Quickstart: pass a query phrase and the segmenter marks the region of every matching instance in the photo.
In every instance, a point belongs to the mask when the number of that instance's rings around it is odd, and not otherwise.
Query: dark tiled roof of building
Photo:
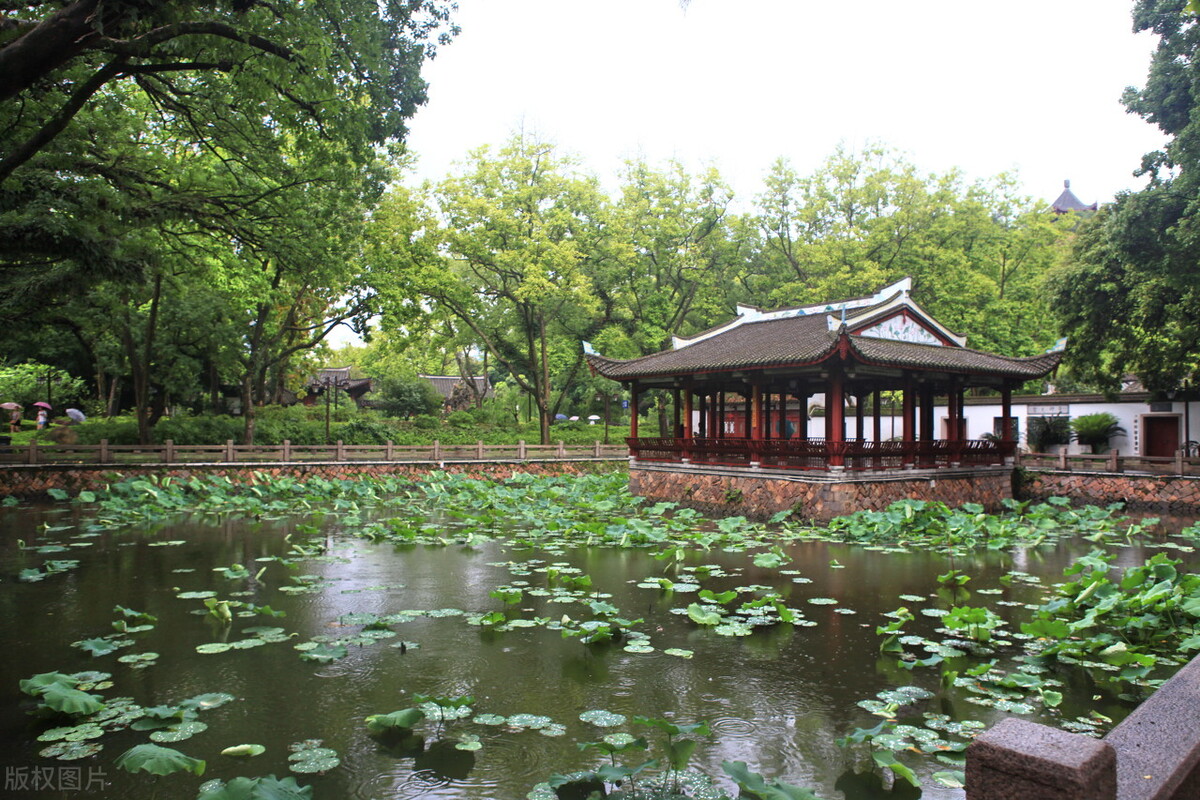
[[[679,349],[669,350],[630,360],[616,360],[597,355],[588,356],[589,363],[600,375],[618,380],[658,376],[680,375],[817,364],[829,358],[836,347],[841,332],[829,329],[826,314],[813,314],[808,316],[751,322]],[[847,336],[851,349],[861,363],[905,369],[931,369],[942,372],[986,374],[1021,379],[1031,379],[1045,376],[1059,364],[1062,353],[1049,353],[1029,358],[1008,357],[962,347],[929,345],[864,336]]]
[[[464,381],[461,376],[418,375],[422,378],[430,382],[443,398],[449,398],[453,391],[455,386]],[[485,397],[492,397],[492,389],[486,377],[480,376],[472,378],[478,390],[482,391]]]

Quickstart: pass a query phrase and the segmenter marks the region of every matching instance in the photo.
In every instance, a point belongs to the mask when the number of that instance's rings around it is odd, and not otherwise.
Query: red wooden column
[[[914,461],[915,451],[915,439],[915,387],[911,375],[905,375],[902,393],[902,440],[906,445],[902,463],[911,465]]]
[[[744,424],[744,439],[751,439],[753,432],[753,410],[752,389],[748,383],[742,390],[742,395],[744,404],[743,408]]]
[[[717,429],[718,433],[718,438],[725,438],[726,434],[726,392],[723,385],[719,391],[719,404],[718,415],[719,425]]]
[[[691,447],[693,436],[692,424],[693,410],[693,398],[692,387],[689,385],[685,385],[683,393],[683,407],[682,414],[683,418],[681,436],[682,440],[681,458],[690,461],[691,455]]]
[[[1012,395],[1011,388],[1007,382],[1002,387],[1001,396],[1002,416],[1001,431],[1002,451],[1007,463],[1016,450],[1013,443],[1013,434],[1011,417],[1012,407]]]
[[[750,458],[752,464],[761,463],[761,449],[754,444],[762,441],[763,399],[761,387],[758,383],[754,383],[751,388],[751,394],[750,439],[752,440]]]
[[[707,438],[707,433],[708,419],[707,394],[702,391],[699,395],[699,409],[698,420],[699,438]]]
[[[931,383],[926,382],[920,386],[919,395],[919,440],[924,441],[931,441],[936,438],[934,430],[934,391]]]
[[[711,394],[709,408],[710,419],[708,429],[710,438],[720,438],[721,431],[719,407],[721,395],[721,390],[719,389]]]
[[[672,438],[682,438],[681,421],[681,390],[678,388],[674,388],[673,393]]]
[[[863,393],[858,393],[855,395],[856,413],[856,438],[860,441],[865,440],[865,432],[864,427],[865,423],[864,416],[865,411],[864,406],[864,402],[866,395]]]
[[[774,438],[772,432],[772,397],[771,392],[767,391],[762,393],[762,421],[761,425],[762,431],[762,438],[765,440]]]
[[[633,381],[630,385],[631,399],[631,408],[630,437],[636,439],[638,436],[638,411],[639,389],[637,382]]]
[[[807,386],[802,384],[800,391],[796,395],[799,405],[799,422],[800,422],[798,434],[799,438],[806,441],[809,439],[809,424],[810,420],[808,412],[808,402],[809,394]]]
[[[827,448],[829,455],[829,466],[834,467],[840,467],[844,466],[843,448],[844,444],[844,403],[845,399],[844,386],[844,376],[839,366],[834,366],[830,371],[827,390],[826,417],[829,428],[826,432]]]
[[[883,441],[881,430],[881,414],[882,402],[881,398],[882,392],[877,389],[872,393],[873,406],[872,410],[873,422],[873,441],[878,442]]]

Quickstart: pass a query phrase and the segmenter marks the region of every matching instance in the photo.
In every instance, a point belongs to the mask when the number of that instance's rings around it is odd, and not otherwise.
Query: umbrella
[[[69,408],[64,411],[68,417],[77,422],[82,422],[87,419],[86,415],[78,409],[73,408]]]
[[[52,410],[52,406],[50,404],[43,401],[39,401],[32,404],[34,405],[32,406],[44,408],[48,410]]]
[[[555,414],[555,419],[558,420],[566,420],[567,416],[564,414]]]
[[[0,404],[0,408],[8,410],[14,410],[22,408],[20,404],[13,402],[5,402]]]

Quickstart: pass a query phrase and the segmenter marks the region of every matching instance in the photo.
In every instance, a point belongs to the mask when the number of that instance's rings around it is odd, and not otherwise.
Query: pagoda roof
[[[907,279],[871,297],[770,312],[740,306],[738,319],[687,339],[675,339],[673,349],[629,360],[610,359],[598,354],[587,355],[590,366],[600,375],[619,381],[666,378],[727,372],[773,370],[820,365],[834,357],[885,370],[919,370],[1018,380],[1041,378],[1057,367],[1063,353],[1053,352],[1029,358],[1003,356],[964,347],[965,339],[948,331],[909,298]],[[905,322],[906,329],[886,329],[888,320]]]
[[[1099,208],[1097,203],[1085,204],[1070,190],[1070,180],[1064,180],[1064,190],[1052,204],[1052,210],[1060,215],[1074,211],[1095,211]]]

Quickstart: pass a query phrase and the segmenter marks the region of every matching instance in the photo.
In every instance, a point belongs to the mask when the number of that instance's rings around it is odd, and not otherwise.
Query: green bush
[[[1113,437],[1125,435],[1126,431],[1119,423],[1118,419],[1112,414],[1107,412],[1101,412],[1077,417],[1071,420],[1070,427],[1076,439],[1080,444],[1092,446],[1094,451],[1102,451],[1107,449],[1110,441]]]
[[[420,430],[435,430],[441,428],[441,421],[435,416],[428,414],[420,414],[413,419],[413,427]]]
[[[1026,439],[1031,452],[1045,452],[1049,446],[1069,444],[1071,437],[1071,428],[1067,417],[1030,417],[1028,421]]]
[[[452,412],[448,417],[447,421],[452,427],[461,429],[474,427],[478,424],[475,418],[469,411],[462,410]]]

